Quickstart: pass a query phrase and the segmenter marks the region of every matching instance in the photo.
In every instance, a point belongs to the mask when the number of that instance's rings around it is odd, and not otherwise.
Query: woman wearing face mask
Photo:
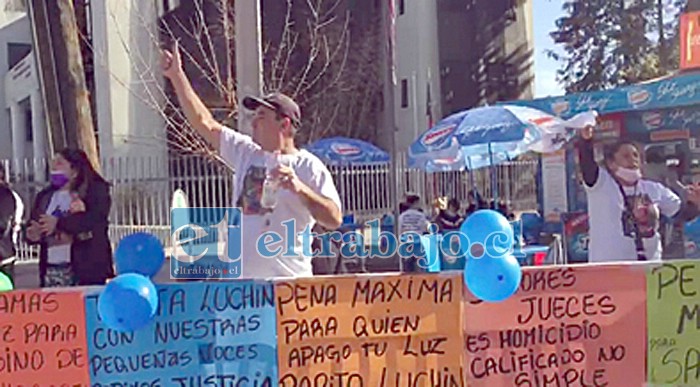
[[[40,283],[42,287],[102,285],[109,278],[114,276],[111,245],[108,236],[108,220],[111,204],[109,183],[95,171],[85,153],[80,150],[66,149],[57,154],[52,163],[51,184],[36,196],[25,238],[31,243],[40,244]]]
[[[586,127],[581,134],[582,140],[578,142],[579,160],[587,196],[590,229],[589,262],[596,262],[640,260],[660,260],[662,255],[662,246],[658,230],[660,214],[678,221],[688,221],[699,215],[700,189],[696,186],[688,187],[687,202],[683,203],[675,193],[658,182],[647,180],[642,178],[640,154],[634,143],[627,141],[620,141],[605,149],[604,166],[595,163],[592,139],[593,135],[593,127]]]

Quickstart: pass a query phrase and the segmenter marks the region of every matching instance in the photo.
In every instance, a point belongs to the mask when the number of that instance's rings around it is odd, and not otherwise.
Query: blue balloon
[[[470,244],[467,254],[470,258],[479,258],[483,254],[487,254],[493,256],[508,256],[512,251],[514,243],[514,233],[513,228],[507,218],[497,211],[491,210],[479,210],[470,215],[462,225],[460,231],[465,234]],[[483,246],[484,251],[476,255],[473,254],[472,247],[477,243]]]
[[[159,301],[157,289],[149,278],[136,273],[126,273],[118,276],[108,282],[98,298],[98,312],[100,319],[110,328],[122,332],[131,332],[139,329],[149,324],[157,311]]]
[[[118,245],[115,252],[115,263],[117,274],[137,273],[149,277],[155,276],[161,269],[165,261],[165,254],[163,246],[159,239],[152,235],[147,233],[134,233],[123,238]]]
[[[503,257],[495,257],[485,256],[479,259],[469,259],[465,267],[464,275],[465,281],[470,291],[478,298],[484,301],[491,302],[499,302],[505,300],[515,293],[520,285],[522,275],[522,271],[519,263],[515,257],[511,255]]]

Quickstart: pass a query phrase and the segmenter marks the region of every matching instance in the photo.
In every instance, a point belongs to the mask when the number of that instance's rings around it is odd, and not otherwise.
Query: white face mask
[[[642,173],[640,169],[631,169],[620,167],[615,172],[617,177],[623,180],[628,183],[633,184],[640,180],[642,177]]]

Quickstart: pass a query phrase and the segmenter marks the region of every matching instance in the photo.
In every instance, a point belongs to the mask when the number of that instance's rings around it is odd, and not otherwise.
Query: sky
[[[533,0],[534,48],[535,94],[535,98],[539,98],[549,96],[555,96],[564,94],[563,88],[556,83],[556,70],[561,66],[555,61],[547,57],[545,53],[546,49],[556,49],[552,39],[549,35],[555,28],[555,22],[563,13],[561,6],[562,0]]]

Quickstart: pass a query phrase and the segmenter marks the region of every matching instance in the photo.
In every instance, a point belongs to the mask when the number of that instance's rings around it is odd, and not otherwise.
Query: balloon
[[[9,291],[13,290],[14,289],[14,285],[11,279],[5,273],[1,272],[0,273],[0,292]]]
[[[109,281],[98,298],[98,313],[101,320],[110,328],[122,332],[129,332],[137,330],[150,323],[157,310],[158,304],[158,292],[150,279],[134,272],[120,275]]]
[[[501,257],[493,257],[487,256],[477,259],[469,259],[465,267],[464,275],[465,281],[470,291],[478,298],[484,301],[491,302],[499,302],[508,298],[516,292],[520,284],[522,276],[522,271],[519,263],[513,255]]]
[[[135,273],[150,277],[155,276],[161,269],[165,261],[165,254],[163,246],[159,239],[152,235],[147,233],[134,233],[123,238],[119,243],[115,252],[115,263],[117,274]]]
[[[460,229],[461,233],[465,234],[468,239],[470,246],[469,257],[472,258],[471,246],[477,243],[483,245],[486,251],[484,253],[494,256],[506,256],[511,252],[514,244],[514,233],[513,228],[505,216],[498,212],[493,210],[479,210],[470,215],[462,225]],[[482,255],[479,254],[474,257],[478,258]]]

